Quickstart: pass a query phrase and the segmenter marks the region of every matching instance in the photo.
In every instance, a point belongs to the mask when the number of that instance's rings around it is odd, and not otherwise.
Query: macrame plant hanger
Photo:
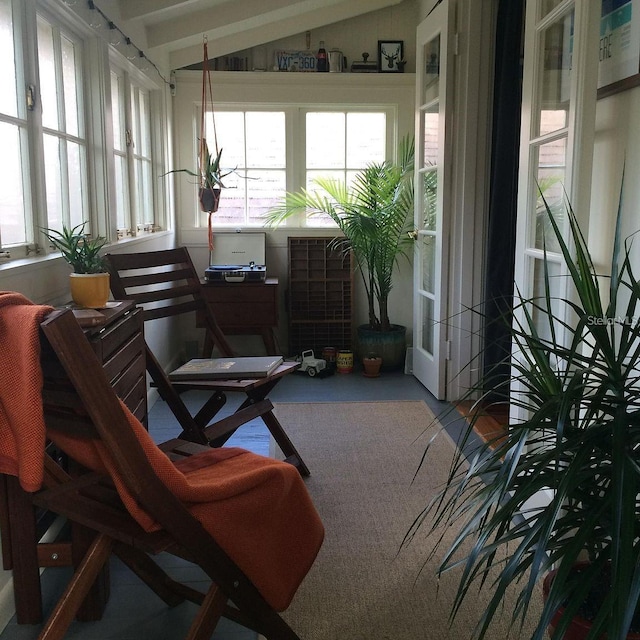
[[[210,154],[207,142],[207,106],[210,105],[214,144],[215,148],[215,158],[218,158],[219,153],[214,111],[213,97],[211,77],[209,65],[208,48],[208,40],[205,34],[203,40],[202,92],[201,95],[201,113],[200,134],[199,161],[201,181],[201,189],[212,188],[217,185],[208,184],[204,174],[204,170],[208,164],[208,154]],[[210,265],[212,261],[212,254],[214,245],[213,240],[212,215],[217,209],[217,199],[214,207],[207,211],[208,217],[208,235],[209,261]]]

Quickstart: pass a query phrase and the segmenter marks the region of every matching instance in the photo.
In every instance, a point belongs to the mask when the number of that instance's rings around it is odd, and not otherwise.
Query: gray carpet
[[[438,582],[435,561],[423,565],[435,539],[425,533],[401,550],[401,542],[413,520],[435,489],[444,480],[455,447],[447,435],[439,435],[426,464],[413,481],[413,476],[428,439],[433,432],[433,415],[425,403],[420,401],[392,402],[276,403],[276,413],[311,470],[307,485],[325,525],[326,539],[315,563],[284,616],[303,640],[430,640],[470,638],[487,596],[472,594],[451,627],[447,622],[457,577],[448,573]],[[498,640],[530,637],[530,628],[508,632],[508,616],[514,605],[506,600],[504,617],[486,637]],[[538,615],[542,605],[533,602],[531,614]]]

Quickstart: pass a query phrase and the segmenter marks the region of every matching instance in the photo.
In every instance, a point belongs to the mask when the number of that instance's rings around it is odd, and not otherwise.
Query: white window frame
[[[12,0],[18,115],[0,114],[0,121],[19,128],[21,140],[21,161],[23,179],[24,241],[0,248],[1,267],[5,270],[15,264],[21,268],[49,253],[54,253],[41,230],[50,226],[47,217],[43,135],[45,131],[39,106],[39,81],[37,29],[38,15],[50,23],[83,50],[77,57],[85,79],[76,87],[83,100],[84,132],[82,136],[86,157],[86,185],[83,189],[84,204],[83,215],[92,234],[105,236],[112,244],[118,240],[116,229],[113,142],[110,94],[110,64],[114,61],[129,74],[133,81],[148,94],[150,151],[135,160],[147,164],[150,178],[144,195],[150,203],[146,209],[154,216],[153,224],[142,224],[135,236],[167,229],[170,217],[165,210],[170,193],[160,176],[166,169],[171,124],[168,120],[168,82],[153,70],[146,74],[107,43],[106,34],[94,30],[70,9],[58,0]],[[23,99],[25,87],[34,86],[35,108],[27,112]],[[77,137],[55,130],[55,136],[75,141]],[[69,217],[65,214],[64,223],[69,224]]]
[[[298,191],[306,186],[306,114],[310,112],[359,113],[384,113],[386,120],[385,151],[387,159],[394,160],[397,146],[397,109],[392,105],[347,105],[340,103],[323,105],[319,107],[306,104],[289,104],[285,106],[276,104],[244,104],[216,103],[215,110],[220,111],[249,113],[260,111],[264,112],[271,111],[283,112],[285,116],[286,156],[286,191]],[[207,227],[206,215],[199,211],[197,201],[193,198],[193,212],[183,212],[183,221],[188,229],[202,229]],[[314,225],[314,218],[301,214],[289,218],[280,226],[288,228],[303,228],[317,230],[332,228],[325,225]],[[179,191],[183,189],[190,190],[195,194],[195,189],[183,174],[177,174],[177,186]],[[177,168],[188,168],[195,171],[197,154],[195,143],[199,136],[199,132],[193,138],[191,149],[192,157],[191,163]],[[213,229],[226,230],[238,227],[238,222],[223,224],[217,221],[214,213],[212,223]],[[193,113],[193,130],[198,132],[200,107],[195,107]],[[263,228],[262,224],[245,223],[240,224],[243,228]]]

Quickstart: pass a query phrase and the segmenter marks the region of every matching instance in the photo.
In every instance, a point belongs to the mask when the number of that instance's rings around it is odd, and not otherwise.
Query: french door
[[[450,172],[446,161],[451,158],[450,105],[452,75],[451,35],[450,30],[452,23],[449,0],[443,0],[417,28],[416,119],[416,152],[414,236],[415,241],[414,264],[413,374],[436,398],[443,399],[446,393],[446,360],[447,352],[446,318],[448,313],[445,294],[448,283],[448,212],[450,208]]]
[[[586,236],[588,220],[597,76],[598,36],[599,3],[568,0],[528,0],[526,9],[524,66],[515,268],[516,290],[524,300],[544,295],[545,262],[549,273],[553,300],[570,297],[563,261],[548,222],[541,193],[561,227],[566,223],[567,199],[578,216]],[[545,336],[550,330],[542,314],[537,329]],[[569,323],[568,308],[553,310]],[[523,321],[523,310],[518,308],[516,302],[515,321]],[[562,325],[556,328],[561,339]]]

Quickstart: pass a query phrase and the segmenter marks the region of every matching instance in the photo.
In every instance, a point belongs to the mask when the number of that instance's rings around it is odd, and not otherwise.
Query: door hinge
[[[451,359],[451,342],[452,341],[448,340],[445,343],[445,350],[446,348],[445,354],[446,352],[445,359],[448,361],[452,360]]]
[[[455,56],[459,55],[459,34],[460,33],[456,32],[453,37],[453,52]]]

